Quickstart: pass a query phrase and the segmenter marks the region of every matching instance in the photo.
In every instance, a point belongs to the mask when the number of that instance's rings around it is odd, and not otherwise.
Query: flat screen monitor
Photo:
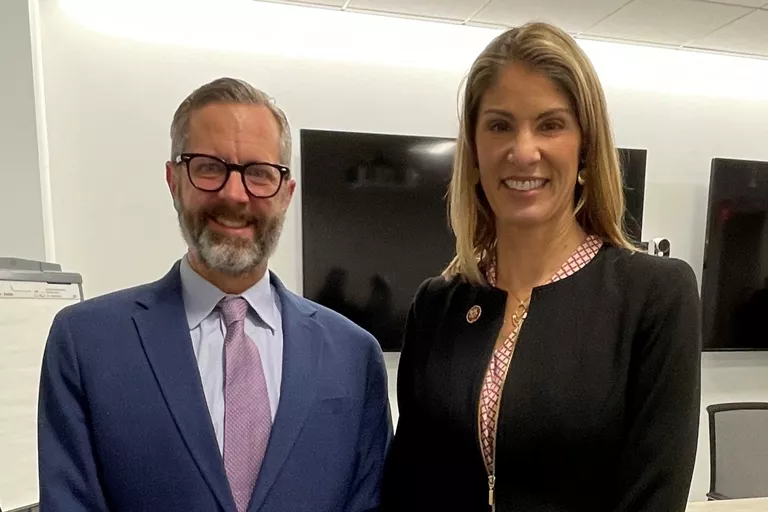
[[[439,274],[451,260],[454,249],[454,240],[447,221],[445,198],[455,150],[455,139],[414,136],[301,130],[301,179],[303,288],[305,296],[344,315],[374,335],[385,351],[399,351],[404,323],[414,292],[426,278]]]
[[[400,351],[404,324],[414,293],[426,278],[440,274],[454,255],[455,243],[447,218],[446,195],[451,173],[456,143],[453,138],[309,130],[301,130],[301,184],[303,291],[305,296],[342,314],[373,334],[385,351]],[[645,178],[645,150],[621,150],[627,193],[628,218],[635,222],[631,235],[639,241]]]
[[[647,150],[639,149],[619,148],[619,155],[622,171],[624,186],[625,202],[624,223],[626,231],[630,239],[638,245],[642,240],[642,224],[644,208],[644,200],[646,177]]]
[[[765,320],[768,315],[768,162],[714,158],[711,167],[704,262],[702,276],[702,291],[704,334],[703,344],[705,351],[768,350],[768,324]]]

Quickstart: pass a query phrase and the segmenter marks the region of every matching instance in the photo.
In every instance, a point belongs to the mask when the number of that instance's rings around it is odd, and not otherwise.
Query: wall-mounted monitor
[[[449,227],[445,199],[455,151],[456,139],[419,136],[301,130],[301,180],[303,291],[305,296],[346,316],[373,334],[386,351],[400,351],[404,323],[414,292],[426,278],[440,274],[454,255],[455,241]],[[630,234],[639,242],[645,177],[645,150],[621,150],[627,190],[628,223],[631,227]]]
[[[401,346],[402,329],[414,292],[426,278],[440,273],[450,261],[454,250],[454,240],[448,224],[444,199],[449,181],[455,148],[455,139],[413,136],[301,130],[301,175],[303,290],[305,296],[344,315],[373,334],[379,341],[385,351],[398,351]]]
[[[642,241],[642,226],[644,207],[644,200],[646,176],[647,149],[637,149],[619,148],[619,157],[623,176],[625,200],[624,224],[628,235],[633,242],[638,243]]]
[[[711,165],[707,225],[702,283],[702,291],[704,334],[704,350],[711,351],[746,350],[768,350],[768,239],[768,162],[714,158]]]

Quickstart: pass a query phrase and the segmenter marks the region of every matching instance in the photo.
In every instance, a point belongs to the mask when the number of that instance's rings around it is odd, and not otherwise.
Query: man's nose
[[[220,197],[236,203],[248,203],[251,198],[244,184],[242,174],[238,171],[233,170],[229,175],[227,181],[224,186],[219,192]]]

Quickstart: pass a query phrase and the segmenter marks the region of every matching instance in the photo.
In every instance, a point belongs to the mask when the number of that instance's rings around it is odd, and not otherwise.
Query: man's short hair
[[[186,149],[190,117],[193,112],[211,104],[221,103],[255,105],[262,105],[269,109],[277,121],[280,128],[280,164],[290,166],[292,143],[290,128],[286,115],[276,104],[272,97],[242,80],[228,77],[223,77],[206,84],[193,91],[180,105],[174,115],[170,131],[172,143],[171,160],[175,161]]]

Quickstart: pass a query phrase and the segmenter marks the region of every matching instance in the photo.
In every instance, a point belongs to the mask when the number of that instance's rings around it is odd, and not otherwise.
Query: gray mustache
[[[217,205],[210,208],[207,208],[199,213],[200,216],[207,218],[223,218],[235,222],[243,222],[251,224],[260,224],[262,220],[260,218],[242,211],[236,211],[224,205]]]

